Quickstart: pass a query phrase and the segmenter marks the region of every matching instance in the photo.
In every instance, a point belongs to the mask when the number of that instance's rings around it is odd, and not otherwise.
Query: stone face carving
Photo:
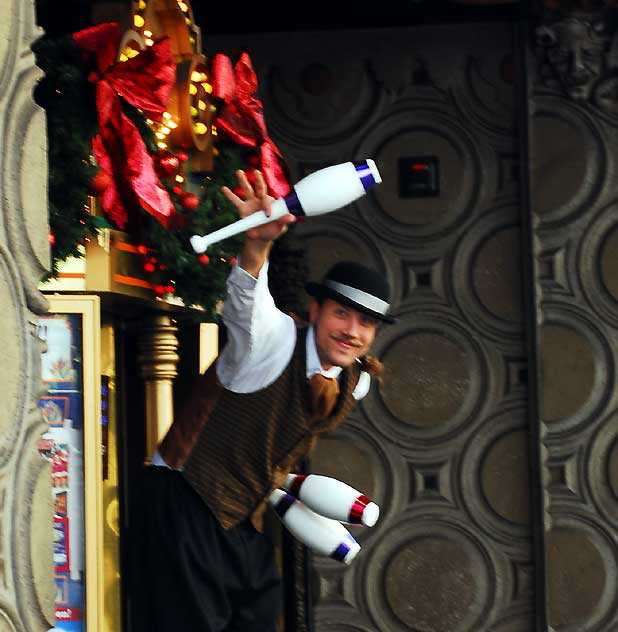
[[[534,37],[535,52],[539,61],[539,76],[543,84],[547,87],[559,90],[574,100],[591,102],[599,108],[618,115],[618,105],[616,85],[618,78],[618,15],[614,12],[592,12],[574,11],[569,13],[547,14],[542,23],[535,28]]]

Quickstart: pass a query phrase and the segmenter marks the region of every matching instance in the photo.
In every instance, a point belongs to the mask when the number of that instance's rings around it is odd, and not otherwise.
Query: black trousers
[[[179,472],[162,467],[149,466],[145,468],[131,509],[128,581],[128,601],[132,632],[277,632],[277,620],[282,604],[281,583],[272,545],[268,538],[256,531],[248,520],[229,530],[223,529],[205,504]]]

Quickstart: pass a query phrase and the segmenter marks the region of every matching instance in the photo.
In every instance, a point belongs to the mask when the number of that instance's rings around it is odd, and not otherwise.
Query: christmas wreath
[[[112,22],[85,29],[70,36],[40,38],[33,46],[37,64],[46,74],[35,89],[35,99],[47,112],[49,156],[49,211],[52,276],[57,275],[59,264],[68,258],[84,256],[82,245],[105,227],[127,231],[143,257],[142,266],[156,295],[174,294],[188,306],[200,306],[203,319],[215,319],[217,303],[223,298],[226,278],[243,238],[233,237],[210,247],[208,254],[196,255],[188,241],[193,234],[206,234],[237,219],[236,210],[220,191],[223,184],[235,189],[237,168],[246,169],[250,180],[253,169],[262,169],[271,194],[278,198],[289,190],[281,156],[266,132],[261,104],[255,96],[257,81],[248,55],[244,52],[234,67],[226,56],[216,55],[212,63],[219,133],[214,152],[214,166],[211,172],[201,174],[199,185],[186,187],[186,178],[180,175],[188,153],[160,149],[150,123],[163,115],[175,69],[166,37],[127,62],[115,61],[120,28]],[[104,215],[92,215],[88,196],[99,196]]]

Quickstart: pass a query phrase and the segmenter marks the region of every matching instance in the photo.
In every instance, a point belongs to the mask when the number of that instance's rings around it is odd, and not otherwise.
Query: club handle
[[[190,240],[191,245],[194,251],[198,254],[205,252],[209,246],[213,244],[243,232],[278,219],[288,213],[288,209],[283,198],[274,201],[271,207],[271,213],[268,217],[262,210],[254,212],[246,217],[236,221],[229,225],[203,236],[197,235],[192,236]]]

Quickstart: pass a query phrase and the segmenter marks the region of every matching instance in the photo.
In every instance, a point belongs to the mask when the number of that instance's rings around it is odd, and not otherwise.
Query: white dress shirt
[[[268,287],[268,261],[260,270],[257,280],[236,263],[228,277],[226,297],[221,317],[227,329],[228,339],[217,361],[216,371],[219,381],[226,389],[239,393],[249,393],[262,389],[274,382],[289,364],[296,344],[297,334],[295,321],[276,307]],[[342,369],[336,365],[327,370],[322,369],[316,346],[313,326],[309,326],[306,339],[307,379],[317,373],[337,379]],[[363,370],[353,395],[356,400],[362,399],[368,392],[370,385],[370,375]],[[157,451],[152,460],[153,465],[166,465]]]

